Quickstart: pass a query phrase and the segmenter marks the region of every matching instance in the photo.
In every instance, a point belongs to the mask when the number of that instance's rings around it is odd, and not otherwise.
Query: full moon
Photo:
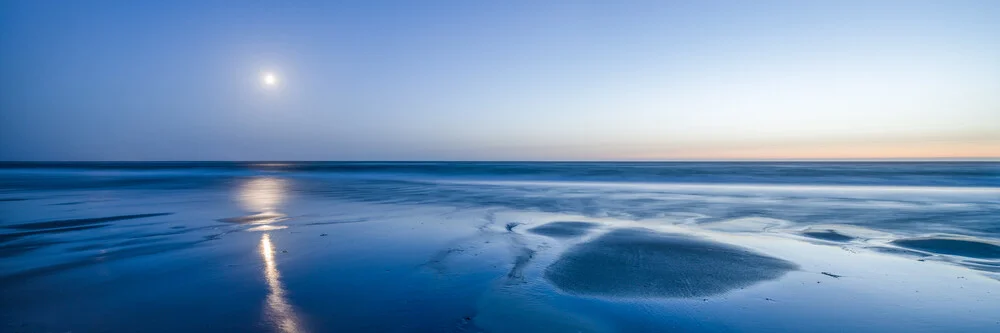
[[[272,73],[264,73],[262,76],[262,81],[265,86],[274,86],[276,85],[278,80],[277,79],[276,75]]]

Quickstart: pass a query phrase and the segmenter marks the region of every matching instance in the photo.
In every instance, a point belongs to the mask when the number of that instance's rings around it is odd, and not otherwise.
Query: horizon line
[[[650,163],[673,162],[683,163],[714,162],[728,162],[732,163],[745,162],[1000,162],[1000,157],[979,157],[975,158],[848,158],[826,159],[822,158],[798,159],[640,159],[601,159],[531,160],[479,160],[475,159],[463,160],[450,160],[418,159],[408,160],[374,159],[369,160],[361,159],[304,160],[149,160],[0,160],[0,164],[16,164],[20,163],[29,164],[62,163],[186,163],[190,162],[213,163],[307,163],[325,162],[348,163],[468,163],[631,163]]]

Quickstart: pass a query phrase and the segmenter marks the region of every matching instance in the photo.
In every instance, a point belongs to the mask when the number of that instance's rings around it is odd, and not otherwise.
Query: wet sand
[[[611,231],[592,241],[572,247],[553,264],[546,269],[545,277],[561,289],[570,293],[620,298],[639,297],[701,297],[721,294],[737,288],[744,288],[760,282],[779,278],[789,271],[797,269],[796,264],[757,253],[747,249],[679,234],[663,234],[647,229],[636,228]]]
[[[975,230],[936,232],[914,228],[901,233],[896,225],[842,225],[760,216],[768,210],[738,206],[748,201],[773,202],[745,194],[739,200],[714,188],[695,195],[689,187],[655,195],[625,186],[612,193],[594,187],[594,200],[579,200],[583,189],[552,185],[530,202],[518,195],[525,187],[360,181],[318,183],[316,179],[264,174],[199,183],[185,177],[175,187],[160,179],[153,185],[25,189],[11,187],[0,192],[0,201],[0,310],[0,332],[206,331],[291,332],[369,331],[406,332],[763,332],[786,331],[835,332],[988,332],[1000,328],[1000,252],[994,236]],[[957,203],[930,201],[906,209],[939,215]],[[632,213],[637,200],[624,204],[610,200],[625,192],[633,197],[647,195],[648,212]],[[958,199],[975,209],[991,206],[990,195],[969,198],[963,193]],[[688,209],[662,213],[659,201],[688,200]],[[813,206],[869,203],[822,198],[811,201]],[[730,208],[715,215],[705,214],[698,204]]]

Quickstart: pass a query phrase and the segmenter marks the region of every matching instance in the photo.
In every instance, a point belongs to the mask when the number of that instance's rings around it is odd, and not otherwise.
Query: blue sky
[[[157,3],[134,1],[3,1],[0,12],[0,160],[549,160],[1000,157],[1000,19],[999,1],[453,1],[259,2],[178,1]],[[280,79],[278,87],[264,87],[259,77],[271,71]]]

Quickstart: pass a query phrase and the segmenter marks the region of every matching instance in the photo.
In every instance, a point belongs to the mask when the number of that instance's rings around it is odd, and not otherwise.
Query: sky
[[[1000,1],[711,1],[66,1],[9,1],[0,1],[0,160],[623,160],[1000,158]],[[262,84],[264,73],[274,74],[277,85]]]

